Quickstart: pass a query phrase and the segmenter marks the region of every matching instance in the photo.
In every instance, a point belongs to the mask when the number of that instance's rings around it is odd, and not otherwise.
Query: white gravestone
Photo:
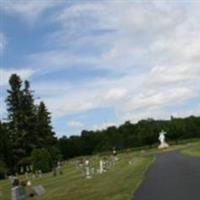
[[[27,181],[27,186],[29,186],[29,188],[32,184],[30,180]]]
[[[157,147],[160,149],[168,148],[169,147],[169,143],[168,145],[165,140],[165,136],[167,133],[166,132],[162,130],[159,135],[159,138],[158,138],[160,142],[160,145]]]
[[[100,160],[99,165],[100,165],[99,172],[101,175],[104,171],[104,161],[102,160]]]
[[[85,163],[85,167],[86,173],[85,171],[86,175],[86,178],[89,179],[91,178],[90,169],[89,164],[89,160],[86,160]]]

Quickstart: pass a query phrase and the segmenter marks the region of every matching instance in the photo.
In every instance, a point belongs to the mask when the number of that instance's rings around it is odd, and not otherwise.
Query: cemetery
[[[172,118],[169,120],[154,120],[152,119],[142,120],[136,123],[126,122],[118,127],[112,126],[102,130],[90,131],[83,130],[80,136],[76,136],[56,138],[51,125],[51,117],[44,102],[37,105],[33,103],[34,97],[29,89],[30,85],[28,81],[24,81],[24,89],[19,90],[17,96],[21,95],[21,100],[17,103],[15,102],[16,88],[21,88],[21,79],[17,74],[13,74],[10,78],[9,82],[11,87],[7,100],[9,122],[0,122],[1,136],[1,147],[0,155],[2,159],[0,163],[0,177],[5,180],[0,180],[0,196],[2,200],[26,200],[30,199],[37,200],[52,200],[56,199],[61,200],[76,200],[80,198],[83,200],[130,200],[128,199],[141,200],[157,200],[161,198],[162,192],[156,191],[156,188],[167,189],[167,182],[171,187],[170,192],[166,191],[166,199],[162,200],[168,200],[167,195],[177,195],[178,198],[185,193],[180,190],[174,191],[174,188],[180,184],[170,180],[178,180],[169,177],[178,172],[182,174],[176,178],[184,177],[188,169],[193,173],[199,173],[200,155],[199,126],[200,128],[199,117],[191,116],[184,118]],[[185,187],[189,189],[194,188],[189,194],[185,189],[186,195],[180,200],[188,200],[187,194],[194,195],[193,200],[199,195],[199,191],[195,186],[199,183],[200,179],[191,175],[190,178],[185,179]],[[158,180],[166,174],[168,175],[163,184],[156,185],[157,181],[153,181],[154,179]],[[153,186],[153,196],[149,195],[145,196]],[[191,164],[188,168],[184,168],[187,162]],[[21,106],[22,102],[26,102],[26,107]],[[29,137],[24,137],[21,133],[26,133]],[[16,111],[15,105],[19,103],[19,107]],[[32,119],[40,119],[33,123]],[[189,188],[186,180],[190,182]],[[176,167],[172,167],[174,162]],[[150,199],[146,196],[152,196]],[[160,170],[164,168],[167,170]]]
[[[200,0],[47,0],[0,0],[0,189],[0,200],[200,200]]]
[[[182,152],[182,154],[200,157],[200,142],[196,141],[186,141],[185,144],[175,145],[172,146],[167,149],[160,150],[155,148],[142,150],[136,150],[130,149],[129,151],[120,153],[117,154],[118,160],[114,160],[112,153],[104,155],[99,155],[76,158],[67,161],[60,167],[63,172],[63,174],[57,173],[55,177],[52,172],[43,174],[40,176],[34,176],[20,175],[18,179],[25,181],[29,180],[30,182],[26,187],[26,194],[30,196],[23,199],[39,199],[44,200],[57,199],[61,200],[68,199],[72,200],[77,199],[81,196],[81,199],[86,200],[101,199],[114,199],[116,198],[120,200],[131,199],[131,198],[143,179],[148,167],[153,164],[155,155],[178,150]],[[6,180],[4,181],[0,181],[1,191],[1,196],[3,200],[9,200],[13,191],[11,193],[11,180]],[[18,199],[13,197],[12,200]]]

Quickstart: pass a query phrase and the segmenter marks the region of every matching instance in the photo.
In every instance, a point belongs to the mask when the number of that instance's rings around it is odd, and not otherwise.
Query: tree
[[[30,89],[30,84],[26,79],[24,82],[24,88],[22,91],[22,98],[21,102],[22,106],[21,107],[22,119],[21,123],[22,127],[20,127],[20,131],[22,131],[23,135],[22,140],[22,144],[23,148],[25,151],[25,155],[28,156],[29,156],[33,149],[38,147],[37,140],[37,134],[36,113],[36,107],[34,104],[34,98],[31,90]]]
[[[8,151],[5,147],[6,142],[8,141],[10,145],[11,150],[9,159],[10,163],[6,162],[9,160],[4,157],[8,155],[0,152],[0,160],[2,156],[2,158],[8,166],[10,166],[12,172],[17,172],[20,166],[28,165],[30,160],[30,156],[33,149],[40,148],[46,148],[51,155],[52,159],[56,160],[58,150],[55,147],[56,139],[53,132],[51,124],[51,117],[44,103],[42,101],[37,107],[34,103],[33,91],[31,91],[30,85],[29,81],[25,80],[24,83],[16,73],[10,76],[9,82],[10,88],[7,90],[8,94],[6,100],[8,115],[8,122],[6,126],[7,128],[6,132],[3,131],[5,126],[0,125],[0,129],[2,129],[0,137],[2,143],[1,148],[3,148],[2,152]]]
[[[53,166],[51,156],[47,149],[43,148],[41,149],[34,149],[32,152],[31,157],[31,161],[33,166],[33,170],[35,171],[37,170],[41,170],[43,172],[47,172],[51,171],[51,170]]]
[[[23,148],[22,143],[23,133],[22,129],[22,125],[21,123],[23,119],[22,108],[22,96],[23,94],[21,90],[22,82],[19,76],[15,74],[14,74],[9,78],[10,89],[6,91],[8,92],[8,96],[6,100],[7,106],[8,116],[9,136],[12,146],[12,158],[10,158],[13,165],[12,166],[14,172],[17,168],[16,163],[25,155],[25,151]]]
[[[1,165],[5,167],[6,165],[7,167],[11,166],[10,157],[11,159],[11,145],[9,135],[9,131],[6,124],[1,122],[0,120],[0,161],[2,161],[2,163],[5,163]]]
[[[9,124],[9,128],[12,146],[13,154],[13,164],[15,172],[19,166],[22,162],[23,164],[25,159],[27,161],[33,149],[45,147],[46,148],[52,148],[56,141],[54,136],[54,132],[52,130],[50,113],[48,112],[46,106],[42,101],[38,107],[34,103],[34,98],[32,92],[30,88],[30,84],[26,79],[23,85],[19,75],[13,74],[10,78],[9,82],[10,84],[10,90],[7,90],[9,94],[6,101],[7,105]]]
[[[5,162],[4,162],[0,160],[0,179],[4,179],[6,175],[7,171],[6,165]]]
[[[39,148],[43,147],[47,148],[51,147],[51,146],[56,144],[56,139],[54,135],[55,134],[52,129],[51,122],[51,118],[50,114],[47,109],[44,103],[45,102],[40,102],[40,103],[37,109],[37,120],[36,124],[37,130],[37,138],[38,146]]]

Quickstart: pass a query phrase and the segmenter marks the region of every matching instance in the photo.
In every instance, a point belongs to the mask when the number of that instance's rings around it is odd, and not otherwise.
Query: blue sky
[[[91,1],[83,0],[78,1],[44,0],[31,0],[27,1],[19,0],[0,0],[0,87],[1,91],[0,102],[1,119],[6,117],[6,106],[4,102],[9,75],[16,72],[24,79],[30,80],[36,98],[38,97],[45,102],[52,114],[52,123],[58,136],[75,134],[79,134],[84,129],[94,130],[104,128],[110,125],[118,125],[127,120],[134,122],[144,118],[167,119],[172,115],[179,117],[200,114],[200,15],[199,11],[200,5],[199,1],[169,1],[159,0],[142,1],[128,0],[124,1],[116,0]]]

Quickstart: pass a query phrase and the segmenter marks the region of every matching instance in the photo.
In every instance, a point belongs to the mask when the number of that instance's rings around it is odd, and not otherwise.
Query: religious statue
[[[165,139],[165,135],[168,134],[166,132],[162,130],[159,135],[159,138],[158,138],[160,142],[160,144],[158,148],[160,149],[167,148],[170,146],[166,143]]]

